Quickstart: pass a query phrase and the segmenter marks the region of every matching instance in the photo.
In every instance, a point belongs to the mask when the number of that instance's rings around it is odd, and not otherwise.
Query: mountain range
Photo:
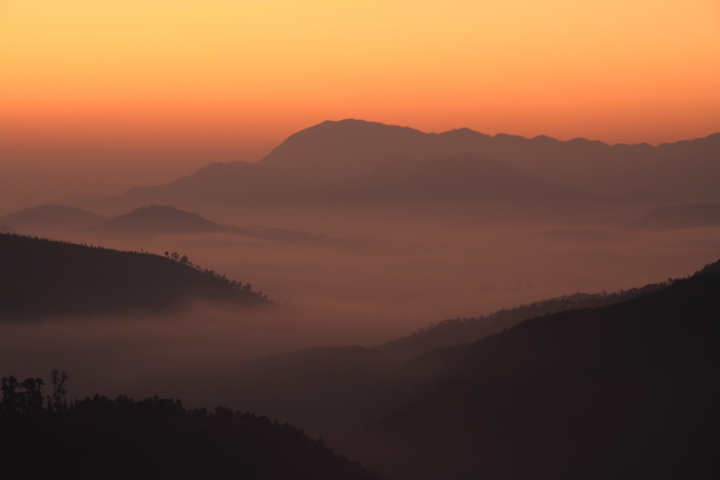
[[[68,198],[60,203],[115,213],[148,204],[170,204],[192,209],[202,204],[261,202],[297,200],[296,193],[335,190],[348,190],[373,180],[388,185],[383,173],[414,178],[423,167],[415,167],[411,161],[383,167],[382,163],[397,157],[413,160],[446,158],[446,162],[436,161],[438,169],[446,163],[450,176],[459,169],[468,168],[468,177],[477,177],[477,166],[461,159],[469,154],[513,168],[542,182],[549,182],[590,194],[607,196],[627,202],[639,202],[645,206],[685,202],[719,202],[720,193],[716,187],[720,179],[720,133],[705,138],[660,145],[608,145],[601,142],[578,139],[562,141],[543,136],[530,139],[500,134],[493,137],[464,128],[438,134],[424,133],[414,129],[357,120],[343,120],[335,122],[328,121],[293,134],[257,163],[240,162],[211,164],[190,175],[165,185],[134,188],[121,195]],[[475,189],[487,184],[503,185],[503,177],[493,178],[488,170]],[[512,183],[502,190],[510,195],[521,190]]]

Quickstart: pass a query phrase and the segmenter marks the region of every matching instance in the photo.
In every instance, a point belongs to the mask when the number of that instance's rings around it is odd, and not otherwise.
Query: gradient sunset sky
[[[509,133],[532,137],[543,133],[564,140],[580,136],[609,142],[665,142],[704,136],[720,130],[720,0],[571,0],[437,1],[415,0],[0,0],[0,132],[5,136],[85,140],[142,138],[146,141],[196,141],[270,146],[296,131],[328,119],[359,118],[438,132],[465,126],[488,134]]]

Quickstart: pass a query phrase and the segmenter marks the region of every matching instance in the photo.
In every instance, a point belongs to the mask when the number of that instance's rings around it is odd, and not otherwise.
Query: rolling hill
[[[206,219],[196,213],[179,210],[171,206],[162,206],[152,205],[139,208],[128,213],[91,227],[87,231],[103,235],[135,235],[144,236],[166,234],[197,234],[218,233],[238,235],[281,243],[291,243],[312,246],[334,246],[343,247],[364,245],[365,240],[359,237],[334,239],[322,234],[318,235],[303,231],[263,226],[231,226],[219,224]]]
[[[189,212],[176,209],[171,206],[164,206],[152,205],[138,208],[130,212],[94,226],[92,230],[96,232],[117,234],[121,233],[164,234],[199,233],[228,233],[230,228],[208,220],[193,212]]]
[[[190,266],[186,258],[173,259],[145,253],[127,252],[7,234],[1,234],[0,239],[0,302],[0,319],[40,317],[54,315],[76,315],[147,310],[158,310],[187,307],[196,300],[222,302],[244,307],[270,304],[266,297],[251,290],[251,286],[228,280],[211,271],[200,271]]]
[[[82,228],[96,225],[107,220],[106,218],[87,211],[80,208],[58,205],[43,205],[38,207],[28,208],[0,217],[0,222],[18,229],[35,229],[39,228],[52,229],[61,229],[65,230]]]

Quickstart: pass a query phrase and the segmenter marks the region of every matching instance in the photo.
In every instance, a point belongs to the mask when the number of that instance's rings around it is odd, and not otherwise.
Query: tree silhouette
[[[53,412],[59,412],[67,410],[67,403],[65,399],[67,392],[65,384],[68,379],[68,376],[66,372],[59,373],[57,369],[53,369],[51,374],[53,389],[52,394],[47,396],[47,407],[48,411]]]

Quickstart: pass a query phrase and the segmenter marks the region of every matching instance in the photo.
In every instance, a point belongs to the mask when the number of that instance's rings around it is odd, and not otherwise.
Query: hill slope
[[[376,347],[377,350],[397,360],[408,360],[434,350],[449,346],[474,342],[488,335],[497,333],[527,319],[568,310],[577,310],[585,308],[598,307],[622,302],[646,293],[659,291],[667,285],[663,283],[607,294],[596,294],[578,293],[536,302],[511,309],[504,309],[480,318],[447,319],[424,329],[415,332],[405,337],[399,338]]]
[[[301,480],[379,480],[380,476],[368,472],[361,466],[334,452],[289,424],[280,425],[268,419],[219,407],[212,414],[203,409],[185,409],[179,400],[153,398],[137,401],[121,396],[115,400],[98,396],[72,402],[69,407],[49,412],[42,410],[42,398],[40,394],[40,408],[14,407],[7,386],[13,378],[5,378],[3,382],[3,401],[0,407],[0,460],[3,466],[3,479],[41,478],[76,479],[118,479],[122,478],[171,480],[214,479]]]
[[[249,286],[231,282],[213,272],[202,272],[186,264],[156,255],[133,252],[126,252],[14,235],[1,234],[0,239],[0,302],[0,318],[18,318],[54,315],[70,315],[148,309],[161,309],[185,306],[196,299],[227,302],[248,306],[266,304],[267,300],[251,290]]]
[[[434,380],[419,388],[415,399],[384,420],[381,431],[407,447],[395,473],[400,478],[585,478],[713,478],[720,473],[717,444],[713,439],[720,430],[720,416],[716,407],[720,399],[720,354],[716,346],[720,338],[720,274],[703,274],[675,282],[666,289],[611,306],[564,312],[528,320],[498,335],[488,337],[472,345],[436,351],[412,362],[411,369],[434,372]],[[410,459],[423,459],[411,464]]]

